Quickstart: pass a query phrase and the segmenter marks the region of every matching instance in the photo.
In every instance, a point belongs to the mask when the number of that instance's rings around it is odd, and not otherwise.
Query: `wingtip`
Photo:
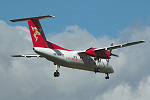
[[[144,43],[147,41],[143,40],[141,41]]]

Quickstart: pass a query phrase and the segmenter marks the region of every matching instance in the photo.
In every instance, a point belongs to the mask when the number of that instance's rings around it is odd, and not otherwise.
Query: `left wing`
[[[24,55],[10,55],[13,57],[23,57],[28,58],[35,57],[40,58],[38,57],[43,57],[43,56],[35,54],[26,54]]]

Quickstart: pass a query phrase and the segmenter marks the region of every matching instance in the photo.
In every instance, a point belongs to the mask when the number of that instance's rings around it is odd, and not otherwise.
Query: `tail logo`
[[[37,28],[35,27],[33,27],[31,26],[33,32],[35,29],[34,35],[33,35],[35,39],[35,41],[36,43],[38,39],[37,35],[41,35]]]

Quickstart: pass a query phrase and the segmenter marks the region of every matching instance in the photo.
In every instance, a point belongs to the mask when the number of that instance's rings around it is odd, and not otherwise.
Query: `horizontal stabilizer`
[[[28,58],[35,57],[40,58],[38,57],[43,57],[43,56],[35,54],[27,54],[25,55],[10,55],[13,57],[23,57]]]
[[[11,20],[9,21],[14,22],[26,21],[34,19],[44,19],[48,18],[52,18],[56,17],[51,15],[47,15],[45,16],[40,16],[34,17],[24,18]]]

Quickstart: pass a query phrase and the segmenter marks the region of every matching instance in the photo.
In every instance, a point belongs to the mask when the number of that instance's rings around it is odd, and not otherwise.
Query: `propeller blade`
[[[110,54],[112,51],[112,49],[110,49]],[[111,46],[113,46],[113,43],[111,43]]]
[[[110,56],[113,55],[111,52],[112,52],[112,49],[110,49],[110,53],[111,53],[110,55]],[[107,66],[109,62],[109,59],[107,59]],[[113,46],[113,42],[112,41],[111,46]],[[116,55],[115,54],[115,56],[116,56]]]
[[[112,54],[111,52],[110,56],[120,57],[118,56],[120,55]]]
[[[113,46],[113,42],[112,41],[111,46]]]

